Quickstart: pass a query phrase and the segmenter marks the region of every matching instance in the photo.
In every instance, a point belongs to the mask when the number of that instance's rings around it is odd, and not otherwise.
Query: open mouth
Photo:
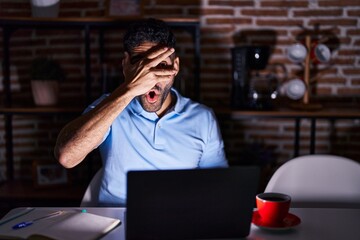
[[[150,91],[146,94],[146,98],[149,103],[153,103],[156,102],[159,96],[156,92],[157,91],[152,90]]]
[[[152,92],[149,92],[149,96],[152,100],[155,96],[157,94],[153,91],[150,91]]]

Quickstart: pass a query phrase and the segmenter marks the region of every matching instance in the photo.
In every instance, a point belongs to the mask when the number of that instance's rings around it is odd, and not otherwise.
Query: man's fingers
[[[161,75],[156,75],[156,82],[167,82],[173,79],[174,76],[172,75],[167,75],[159,76]]]
[[[176,70],[174,69],[160,69],[154,68],[150,71],[157,76],[168,76],[168,75],[172,76],[176,74]]]
[[[155,67],[160,63],[162,62],[169,57],[175,52],[175,49],[171,48],[166,48],[167,50],[165,51],[157,52],[154,54],[155,53],[150,53],[147,57],[150,61],[149,63],[151,67]]]
[[[158,47],[160,48],[155,48],[154,50],[154,48],[149,51],[146,57],[149,59],[154,59],[160,57],[162,55],[167,53],[168,52],[174,52],[173,48],[163,47]],[[171,53],[170,54],[171,56]]]

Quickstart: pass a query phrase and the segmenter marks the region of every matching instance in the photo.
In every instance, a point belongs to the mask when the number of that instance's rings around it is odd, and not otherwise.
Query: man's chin
[[[142,96],[140,102],[143,109],[148,112],[156,112],[160,110],[161,106],[158,101],[151,103],[147,101],[146,97]]]
[[[143,104],[143,109],[147,112],[157,112],[161,109],[159,107],[155,108],[155,107],[144,106]]]

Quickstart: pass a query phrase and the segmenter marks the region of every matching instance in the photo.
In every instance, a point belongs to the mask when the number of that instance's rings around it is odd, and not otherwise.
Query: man
[[[66,125],[61,131],[58,137],[54,152],[57,159],[64,167],[69,168],[76,166],[93,150],[99,147],[104,169],[104,173],[99,195],[99,201],[101,206],[124,206],[126,202],[126,174],[129,170],[174,169],[224,167],[228,166],[224,152],[224,147],[219,128],[213,112],[208,108],[180,95],[176,90],[172,88],[175,77],[179,71],[179,59],[175,54],[175,37],[163,20],[147,19],[132,25],[124,37],[124,56],[122,63],[125,81],[109,95],[104,95],[87,108],[84,114]]]

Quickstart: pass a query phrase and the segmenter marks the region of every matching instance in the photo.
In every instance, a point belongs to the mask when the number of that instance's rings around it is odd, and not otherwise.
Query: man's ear
[[[175,57],[173,67],[176,71],[175,76],[177,75],[180,69],[180,61],[179,57]]]

